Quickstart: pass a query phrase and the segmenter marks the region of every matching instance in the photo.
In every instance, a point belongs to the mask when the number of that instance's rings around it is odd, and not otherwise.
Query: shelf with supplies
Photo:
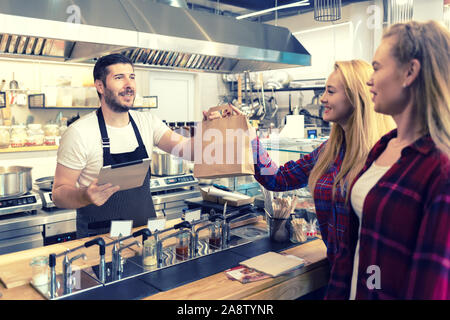
[[[28,105],[29,109],[95,109],[99,108],[99,105],[93,106],[94,105],[88,106],[75,105],[69,106],[64,106],[66,105],[58,106],[46,106],[46,98],[45,94],[41,93],[39,94],[32,94],[28,95]],[[142,99],[142,105],[137,105],[132,108],[134,109],[153,109],[158,108],[158,101],[157,96],[144,96]]]
[[[302,91],[312,90],[317,91],[321,91],[325,90],[326,79],[322,78],[318,79],[291,80],[288,86],[283,85],[279,83],[272,82],[268,84],[266,82],[264,88],[256,88],[252,85],[249,86],[252,88],[245,88],[249,87],[243,80],[241,83],[241,92],[250,91],[255,91],[259,92],[263,90],[263,91],[268,92],[279,92]],[[239,84],[237,80],[229,82],[230,86],[230,91],[237,92],[239,88],[238,87]]]
[[[40,151],[51,151],[59,149],[57,145],[43,145],[41,146],[34,146],[20,147],[16,147],[0,148],[0,153],[6,153],[21,152]]]

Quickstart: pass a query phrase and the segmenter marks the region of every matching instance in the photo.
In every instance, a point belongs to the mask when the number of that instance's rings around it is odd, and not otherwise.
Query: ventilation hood
[[[0,57],[26,58],[70,62],[92,62],[100,56],[111,53],[122,53],[129,57],[135,64],[154,68],[194,70],[218,73],[239,73],[245,71],[260,71],[311,65],[311,55],[286,28],[246,21],[240,21],[232,18],[170,6],[149,0],[23,0],[1,0],[0,5]]]

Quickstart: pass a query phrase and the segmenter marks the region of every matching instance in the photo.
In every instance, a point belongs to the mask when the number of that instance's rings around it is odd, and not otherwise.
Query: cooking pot
[[[35,183],[41,190],[46,191],[51,191],[52,189],[54,177],[52,176],[48,176],[50,177],[46,177],[40,178],[35,180]]]
[[[4,198],[17,196],[25,194],[29,192],[32,188],[32,177],[31,173],[32,167],[11,166],[9,167],[0,167],[0,198]]]
[[[181,175],[186,173],[187,165],[185,161],[181,158],[174,156],[171,154],[162,151],[158,149],[153,149],[152,157],[151,168],[152,175],[161,176]]]

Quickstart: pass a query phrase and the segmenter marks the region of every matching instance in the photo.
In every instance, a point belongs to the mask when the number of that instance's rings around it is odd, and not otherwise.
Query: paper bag
[[[194,176],[198,178],[208,178],[231,177],[254,174],[253,155],[249,133],[250,125],[245,115],[240,115],[232,114],[232,109],[228,106],[219,106],[209,109],[208,115],[215,111],[228,111],[231,116],[210,120],[203,121],[197,128],[195,138],[194,172]]]

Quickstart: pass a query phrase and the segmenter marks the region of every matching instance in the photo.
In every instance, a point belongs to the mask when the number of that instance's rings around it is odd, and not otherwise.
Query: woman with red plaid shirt
[[[432,21],[425,23],[412,22],[390,26],[373,58],[374,72],[368,83],[376,112],[392,116],[398,128],[384,136],[372,149],[362,170],[350,189],[351,207],[351,248],[357,247],[354,255],[350,299],[450,299],[450,93],[450,32],[437,23]]]
[[[326,299],[348,299],[349,295],[353,253],[350,249],[348,188],[356,175],[363,166],[369,150],[382,135],[393,129],[395,125],[389,117],[374,112],[367,85],[372,69],[369,63],[361,60],[335,62],[334,70],[327,79],[325,91],[321,98],[321,103],[326,107],[322,119],[333,123],[329,139],[312,152],[295,161],[290,161],[279,167],[270,158],[267,152],[256,137],[252,140],[255,168],[255,179],[268,190],[275,191],[286,191],[302,188],[308,185],[313,195],[316,212],[322,237],[327,247],[327,257],[330,264],[330,277],[326,294]],[[240,113],[239,109],[233,108],[236,113]]]

